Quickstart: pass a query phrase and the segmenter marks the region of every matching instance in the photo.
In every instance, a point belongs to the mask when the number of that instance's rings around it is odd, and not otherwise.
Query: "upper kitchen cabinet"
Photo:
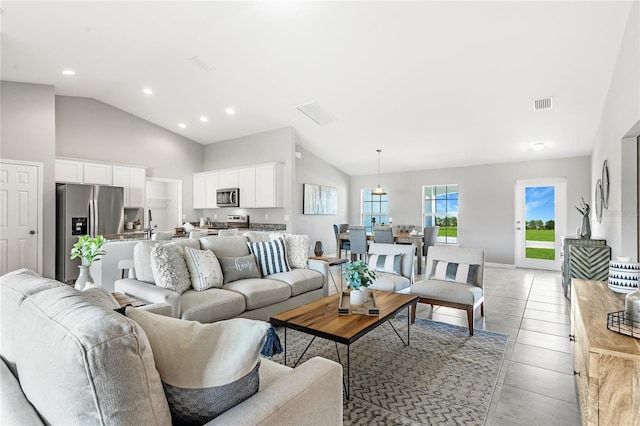
[[[84,184],[112,185],[112,172],[113,166],[109,164],[96,163],[92,163],[84,162]]]
[[[218,208],[217,203],[216,191],[219,187],[219,172],[207,172],[205,175],[205,208]]]
[[[267,164],[259,165],[255,167],[255,198],[256,200],[255,207],[284,207],[284,165],[281,163],[269,163]]]
[[[84,183],[84,163],[80,161],[57,159],[55,161],[55,181],[63,183],[76,183],[80,184]]]
[[[206,186],[206,173],[197,173],[193,175],[193,209],[201,209],[205,208]]]
[[[239,178],[238,169],[228,169],[224,170],[219,170],[219,188],[223,189],[230,188],[239,188]]]
[[[238,169],[240,196],[240,207],[246,208],[256,207],[256,167],[247,167]]]
[[[125,207],[145,207],[145,192],[146,172],[144,168],[137,168],[121,166],[113,166],[112,175],[113,186],[122,186],[124,189],[124,203]]]

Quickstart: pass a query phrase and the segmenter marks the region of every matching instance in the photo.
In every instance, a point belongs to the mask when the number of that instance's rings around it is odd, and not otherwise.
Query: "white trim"
[[[485,262],[485,267],[491,267],[505,269],[516,269],[516,268],[515,264],[493,263],[495,262]]]

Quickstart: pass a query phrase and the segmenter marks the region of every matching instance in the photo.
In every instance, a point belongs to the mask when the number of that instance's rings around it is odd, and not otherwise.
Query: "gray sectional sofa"
[[[220,288],[211,288],[201,292],[191,289],[181,293],[156,285],[150,261],[151,249],[154,245],[164,243],[157,241],[142,241],[134,247],[134,258],[136,279],[127,278],[116,281],[114,290],[150,303],[167,303],[171,308],[171,315],[178,318],[206,323],[237,317],[241,317],[268,321],[272,315],[312,302],[328,295],[328,267],[326,262],[315,260],[308,260],[308,268],[301,268],[257,278],[247,278],[225,284]],[[198,240],[192,239],[173,240],[172,244],[178,244],[204,250],[211,250],[218,257],[240,257],[250,255],[247,236],[220,237],[210,236]]]
[[[82,292],[54,280],[44,278],[25,269],[0,277],[1,330],[0,363],[0,425],[80,424],[85,425],[171,425],[168,405],[149,341],[143,329],[133,320],[113,310],[117,304],[110,294],[98,288]],[[325,358],[314,358],[293,369],[262,358],[259,369],[259,391],[250,397],[207,423],[225,425],[342,425],[342,366]]]

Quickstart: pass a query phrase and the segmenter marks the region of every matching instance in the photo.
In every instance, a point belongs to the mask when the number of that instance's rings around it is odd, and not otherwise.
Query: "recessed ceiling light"
[[[208,122],[208,118],[205,116],[201,116],[200,119],[200,121],[204,122]]]
[[[187,127],[186,124],[182,123],[179,123],[178,126],[183,129],[185,129]]]
[[[225,110],[227,114],[231,115],[235,114],[235,110],[233,108],[229,107],[230,108],[226,108],[226,110]]]
[[[76,74],[74,70],[68,69],[66,69],[61,72],[65,75],[69,75],[68,76],[74,75]]]
[[[152,95],[153,93],[152,89],[148,88],[143,88],[143,93],[147,95]]]
[[[540,151],[544,149],[545,148],[545,144],[542,142],[537,142],[532,145],[532,149],[535,151]]]

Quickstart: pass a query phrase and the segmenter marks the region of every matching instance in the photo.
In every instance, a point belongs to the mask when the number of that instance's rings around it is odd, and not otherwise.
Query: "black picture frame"
[[[303,184],[303,214],[308,215],[337,215],[337,189],[338,188],[314,184]]]

